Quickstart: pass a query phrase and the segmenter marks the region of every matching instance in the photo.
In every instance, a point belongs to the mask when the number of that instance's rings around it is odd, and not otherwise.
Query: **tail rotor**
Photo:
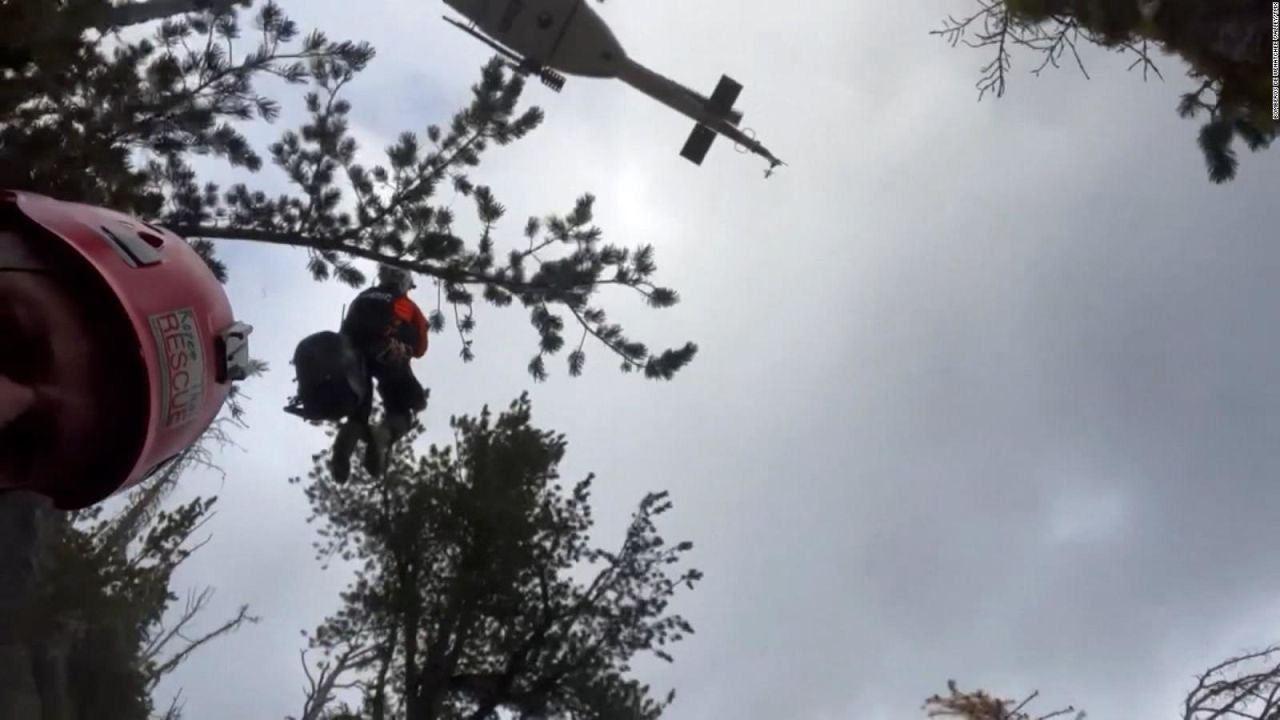
[[[741,143],[735,142],[733,146],[736,152],[740,154],[746,154],[754,151]],[[743,135],[749,139],[754,141],[757,137],[757,132],[753,129],[745,126],[742,130]]]

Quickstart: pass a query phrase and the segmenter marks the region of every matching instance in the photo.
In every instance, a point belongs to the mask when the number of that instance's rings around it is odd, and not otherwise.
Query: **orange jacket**
[[[428,348],[428,323],[425,316],[417,305],[407,296],[400,296],[393,302],[393,311],[398,322],[393,332],[395,336],[413,349],[413,356],[419,358],[424,356]],[[413,335],[412,339],[408,337],[409,333]]]

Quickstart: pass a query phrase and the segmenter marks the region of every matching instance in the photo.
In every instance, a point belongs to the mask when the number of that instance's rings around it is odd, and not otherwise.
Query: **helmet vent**
[[[157,248],[162,244],[159,238],[149,233],[139,233],[124,224],[118,224],[113,227],[101,226],[101,230],[110,241],[113,248],[133,267],[138,267],[157,264],[162,260]]]

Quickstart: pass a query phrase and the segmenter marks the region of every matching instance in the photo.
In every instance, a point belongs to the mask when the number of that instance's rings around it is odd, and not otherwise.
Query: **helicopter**
[[[700,167],[717,135],[727,137],[739,149],[768,159],[767,179],[779,165],[786,165],[756,139],[750,129],[740,127],[742,113],[734,108],[743,85],[723,74],[709,98],[648,68],[629,57],[603,18],[584,0],[445,0],[446,4],[465,17],[469,24],[445,15],[443,19],[497,51],[522,75],[538,77],[548,88],[560,93],[566,81],[564,74],[596,78],[616,78],[696,122],[679,154]]]

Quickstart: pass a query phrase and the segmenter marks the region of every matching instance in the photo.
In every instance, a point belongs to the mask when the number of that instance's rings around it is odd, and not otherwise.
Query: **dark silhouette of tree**
[[[453,417],[454,445],[415,455],[412,441],[403,443],[385,477],[374,482],[361,473],[344,487],[330,483],[320,454],[305,490],[320,526],[319,557],[352,561],[360,566],[339,611],[314,632],[312,644],[328,656],[310,679],[303,720],[350,715],[365,720],[487,720],[500,710],[522,718],[657,719],[675,694],[660,701],[650,696],[649,688],[627,677],[633,657],[646,651],[671,662],[664,647],[693,631],[686,621],[666,609],[678,586],[692,588],[702,573],[677,567],[690,543],[666,544],[658,533],[655,520],[672,506],[665,492],[648,494],[640,504],[617,551],[591,546],[590,476],[567,489],[561,486],[557,468],[567,447],[563,437],[531,426],[529,398],[523,396],[495,418],[486,407],[479,417]],[[332,706],[334,687],[360,687],[362,703],[358,709]]]
[[[1235,177],[1239,162],[1232,144],[1239,138],[1252,152],[1266,149],[1277,135],[1277,122],[1272,117],[1269,51],[1270,45],[1270,4],[1264,0],[1126,0],[1119,2],[1097,2],[1093,0],[976,0],[978,10],[963,19],[949,18],[941,30],[932,31],[956,44],[962,41],[974,48],[994,48],[996,55],[982,70],[983,74],[977,85],[980,99],[989,92],[1003,96],[1014,50],[1022,48],[1041,60],[1031,72],[1036,75],[1067,57],[1088,77],[1078,51],[1083,42],[1135,57],[1129,69],[1142,66],[1144,81],[1151,74],[1164,79],[1151,57],[1156,50],[1179,56],[1187,65],[1187,74],[1200,84],[1195,91],[1183,94],[1176,109],[1182,118],[1205,116],[1198,138],[1212,182],[1221,184]]]
[[[117,29],[168,18],[178,15],[206,11],[224,12],[234,6],[247,7],[251,6],[251,0],[128,0],[108,7],[98,7],[100,13],[93,27],[100,30]]]
[[[1280,715],[1280,646],[1273,645],[1263,649],[1238,654],[1216,664],[1196,676],[1196,683],[1186,695],[1179,720],[1276,720]],[[1083,720],[1085,713],[1070,707],[1043,715],[1033,716],[1025,710],[1038,695],[1037,691],[1021,702],[996,698],[984,690],[960,691],[955,681],[948,681],[949,694],[928,697],[925,707],[929,717],[947,717],[962,720],[1047,720],[1075,713],[1076,720]]]
[[[588,336],[619,356],[623,371],[640,370],[648,378],[669,379],[697,354],[693,343],[657,353],[629,338],[596,301],[599,289],[615,285],[631,289],[653,308],[671,307],[679,298],[673,290],[656,285],[653,245],[628,248],[606,242],[592,218],[593,195],[581,194],[567,212],[529,218],[518,243],[499,249],[500,224],[508,210],[487,187],[468,177],[488,150],[517,141],[537,127],[543,116],[538,107],[518,108],[524,81],[497,57],[483,67],[469,104],[443,126],[429,125],[423,133],[404,132],[387,152],[387,164],[367,167],[355,161],[357,146],[347,127],[352,107],[340,94],[375,57],[370,44],[333,40],[319,30],[304,35],[274,2],[263,3],[246,28],[240,10],[250,1],[156,0],[116,8],[105,0],[11,0],[0,6],[0,185],[128,211],[185,235],[224,281],[228,269],[216,257],[214,240],[256,241],[306,249],[310,273],[318,280],[335,278],[356,288],[366,281],[351,261],[358,258],[400,266],[435,282],[439,291],[431,325],[437,333],[446,326],[445,303],[451,306],[464,360],[471,360],[476,298],[502,308],[518,301],[528,312],[539,342],[527,369],[537,381],[547,377],[546,358],[565,349],[566,320],[581,328],[580,338],[567,357],[570,374],[582,372]],[[284,132],[266,153],[287,175],[295,190],[274,197],[238,182],[225,189],[199,179],[190,162],[194,156],[218,157],[251,175],[265,160],[240,131],[249,122],[274,122],[287,98],[258,91],[255,82],[264,79],[283,80],[286,87],[309,85],[301,98],[310,118],[301,128]],[[444,193],[470,198],[482,229],[472,244],[454,234],[455,216]],[[152,38],[129,40],[114,31],[115,26],[162,18]]]
[[[1197,683],[1185,699],[1183,720],[1216,720],[1220,718],[1233,718],[1237,720],[1273,720],[1280,715],[1280,646],[1272,646],[1261,650],[1234,656],[1208,669],[1197,677]]]
[[[36,517],[42,536],[33,559],[41,570],[29,596],[17,612],[3,613],[4,636],[0,641],[0,662],[6,670],[0,681],[0,716],[8,720],[120,720],[179,719],[180,694],[160,713],[152,698],[158,683],[207,643],[256,621],[245,606],[211,630],[198,631],[195,623],[214,595],[212,586],[191,591],[180,610],[173,605],[179,599],[169,586],[174,571],[209,539],[195,542],[194,537],[211,514],[215,498],[198,498],[175,508],[166,508],[165,499],[183,474],[196,466],[211,466],[211,445],[226,442],[225,425],[234,419],[229,416],[219,421],[201,440],[128,495],[122,509],[105,518],[101,506],[70,513],[40,512]]]

